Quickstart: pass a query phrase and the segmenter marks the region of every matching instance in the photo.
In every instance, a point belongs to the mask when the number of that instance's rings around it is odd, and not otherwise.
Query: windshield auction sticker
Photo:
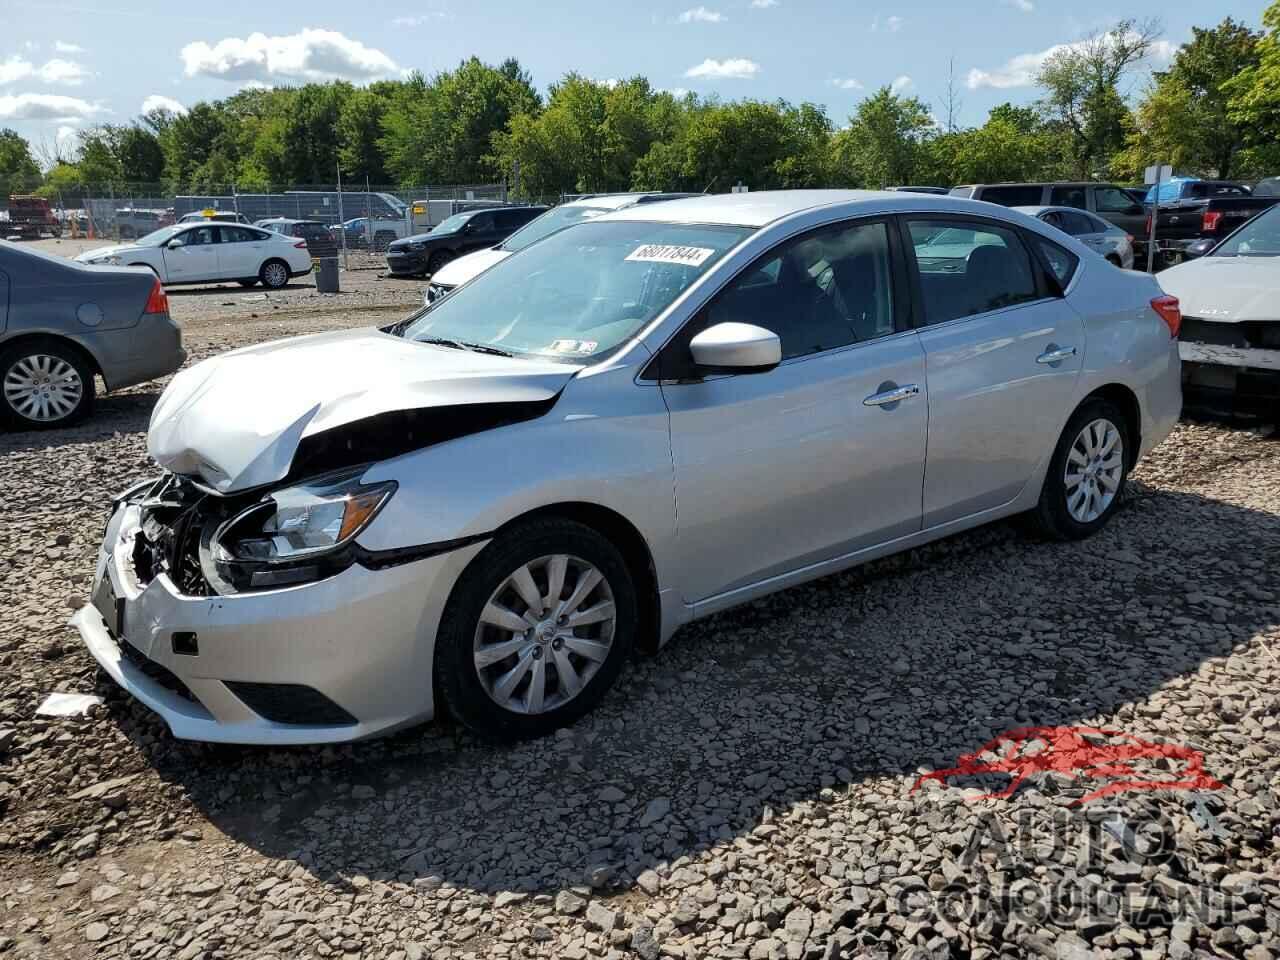
[[[714,249],[677,245],[646,244],[639,247],[625,258],[628,261],[670,263],[696,267],[700,266],[714,253]]]

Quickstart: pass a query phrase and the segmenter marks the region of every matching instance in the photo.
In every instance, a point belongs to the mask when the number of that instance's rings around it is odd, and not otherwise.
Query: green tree
[[[927,159],[926,146],[936,128],[927,106],[916,97],[900,97],[886,85],[860,102],[850,118],[849,126],[834,135],[831,146],[833,173],[840,182],[859,187],[881,188],[885,186],[909,184],[917,179],[917,171],[925,166]]]
[[[387,184],[390,180],[378,141],[382,134],[382,122],[398,84],[387,82],[381,82],[353,92],[343,105],[338,118],[336,129],[338,144],[338,155],[344,176],[356,180],[367,178],[371,184]]]
[[[1265,33],[1255,44],[1256,63],[1244,68],[1232,79],[1223,82],[1222,90],[1228,97],[1227,107],[1228,119],[1244,132],[1248,144],[1273,145],[1280,139],[1280,0],[1275,0],[1265,10],[1262,17]]]
[[[6,199],[9,195],[27,193],[39,185],[41,181],[41,175],[39,167],[32,156],[29,143],[13,129],[5,128],[0,130],[0,200]]]

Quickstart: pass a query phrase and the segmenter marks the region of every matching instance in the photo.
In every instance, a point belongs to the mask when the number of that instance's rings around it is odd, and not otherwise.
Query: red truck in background
[[[8,198],[8,218],[0,221],[0,238],[38,239],[45,234],[60,237],[62,229],[61,224],[55,216],[48,200],[41,197],[25,195],[13,195]]]

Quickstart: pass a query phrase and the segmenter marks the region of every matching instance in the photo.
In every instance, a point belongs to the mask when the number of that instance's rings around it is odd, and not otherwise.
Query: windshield
[[[435,227],[433,232],[440,233],[448,233],[455,232],[461,228],[470,218],[474,214],[470,213],[460,213],[448,217]]]
[[[494,266],[411,320],[401,335],[416,340],[444,339],[521,355],[569,361],[597,358],[625,342],[671,303],[730,249],[754,231],[750,228],[619,221],[581,224],[554,234]]]
[[[1236,256],[1267,257],[1280,255],[1280,206],[1271,208],[1249,221],[1230,236],[1212,252],[1211,256]]]
[[[608,208],[586,206],[574,204],[561,206],[537,218],[513,234],[500,245],[500,249],[510,252],[518,251],[543,238],[566,227],[591,219],[609,211]]]
[[[134,241],[135,245],[148,246],[157,246],[164,243],[178,233],[185,229],[187,225],[174,225],[158,229]]]

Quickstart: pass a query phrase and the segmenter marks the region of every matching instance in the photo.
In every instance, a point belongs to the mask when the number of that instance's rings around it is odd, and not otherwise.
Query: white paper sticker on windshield
[[[679,245],[647,244],[639,247],[625,258],[628,261],[672,263],[696,267],[700,266],[715,252],[713,249]]]
[[[549,346],[549,352],[560,354],[573,354],[582,355],[594,353],[598,345],[597,341],[566,339],[557,339]]]

